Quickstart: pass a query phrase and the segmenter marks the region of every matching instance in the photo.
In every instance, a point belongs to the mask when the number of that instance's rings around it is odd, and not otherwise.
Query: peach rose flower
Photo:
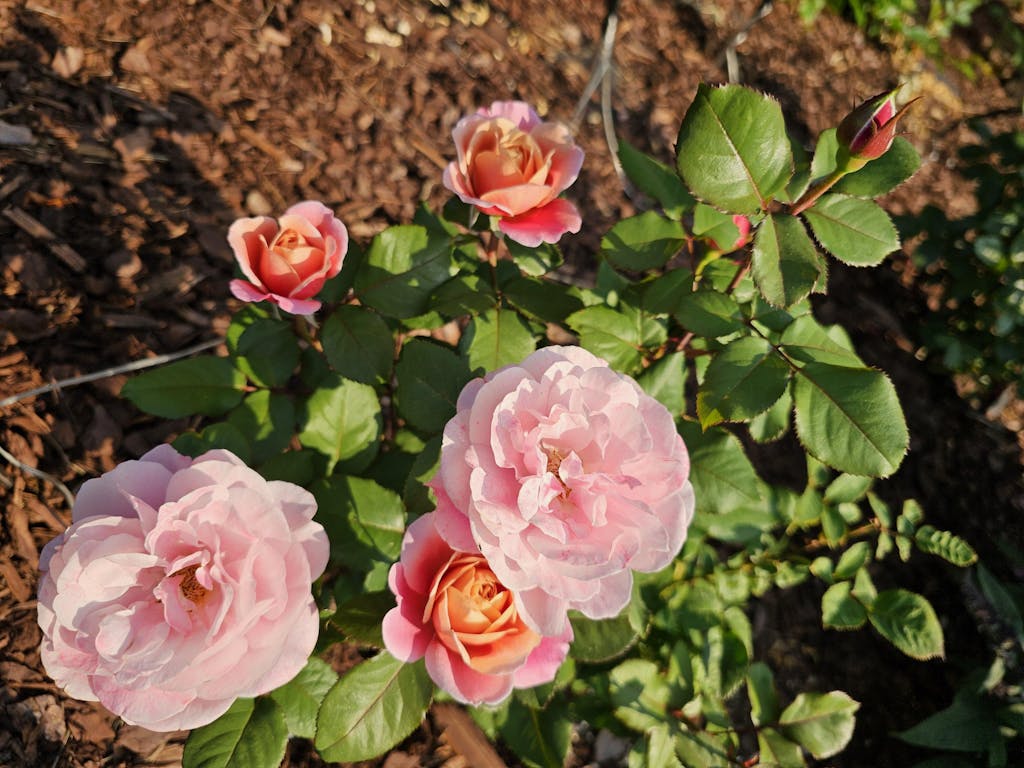
[[[300,315],[313,314],[322,304],[313,298],[321,289],[326,281],[340,273],[348,245],[347,229],[321,202],[305,201],[290,207],[277,221],[268,217],[240,218],[232,224],[228,233],[228,241],[246,278],[233,280],[229,285],[235,298],[249,302],[270,301],[290,313]]]
[[[559,122],[542,122],[534,110],[522,101],[496,101],[490,106],[460,120],[452,132],[458,156],[444,171],[443,184],[464,202],[474,206],[483,214],[498,217],[498,229],[520,244],[533,248],[543,242],[554,243],[566,232],[578,233],[582,220],[574,204],[557,196],[577,179],[584,156],[583,150],[575,145],[567,127]]]
[[[551,681],[565,657],[573,634],[568,621],[557,636],[545,637],[526,626],[518,613],[515,595],[500,583],[481,554],[456,551],[446,544],[435,529],[432,513],[413,521],[403,539],[401,559],[389,572],[389,585],[397,600],[397,606],[387,614],[382,625],[387,650],[398,659],[409,662],[425,657],[426,668],[434,682],[462,703],[495,704],[507,697],[514,687],[523,689]]]

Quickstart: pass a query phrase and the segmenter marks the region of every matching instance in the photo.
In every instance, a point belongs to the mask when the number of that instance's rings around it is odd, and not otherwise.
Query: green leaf
[[[776,192],[783,188],[793,171],[793,160],[781,108],[776,101],[755,91],[739,86],[710,87],[702,83],[682,122],[677,141],[677,167],[686,184],[696,197],[721,210],[733,213],[751,214],[765,208]]]
[[[803,213],[819,243],[840,261],[853,266],[874,266],[880,263],[886,256],[899,248],[900,242],[895,226],[885,211],[872,201],[838,194],[826,194]]]
[[[700,659],[694,658],[696,687],[701,692],[716,700],[728,698],[742,684],[746,674],[749,662],[747,650],[741,638],[718,624],[709,628],[704,634],[704,644],[700,651]]]
[[[851,474],[884,477],[890,475],[898,468],[908,447],[909,435],[895,389],[884,373],[869,368],[851,368],[819,363],[807,363],[798,373],[795,384],[796,427],[801,441],[811,455],[834,468]]]
[[[698,514],[714,514],[731,510],[743,504],[760,504],[761,496],[756,473],[737,437],[722,429],[713,429],[704,434],[698,425],[691,422],[682,422],[678,428],[690,452],[691,470],[690,479],[694,487]]]
[[[506,238],[505,242],[515,263],[524,274],[537,277],[557,269],[564,261],[563,257],[556,245],[544,243],[536,247],[523,246],[511,238]]]
[[[652,211],[618,221],[601,240],[601,254],[618,269],[641,271],[662,267],[685,244],[686,232],[678,221],[667,219]]]
[[[832,174],[837,168],[837,158],[838,142],[835,128],[830,128],[823,131],[818,138],[810,168],[810,180],[817,181]]]
[[[296,431],[296,416],[294,404],[288,396],[268,390],[258,390],[245,397],[241,404],[231,411],[228,417],[228,423],[238,429],[251,447],[251,461],[256,464],[261,464],[282,452],[288,447]]]
[[[403,490],[403,500],[410,514],[414,516],[425,514],[434,508],[434,503],[425,484],[434,476],[439,465],[440,447],[442,439],[441,435],[437,435],[426,443],[423,449],[417,453],[406,480]]]
[[[521,277],[510,280],[502,286],[503,293],[508,302],[528,315],[545,322],[563,323],[569,315],[583,308],[583,304],[577,295],[574,288],[547,279],[543,280],[526,277]]]
[[[769,342],[757,336],[748,336],[733,341],[713,358],[706,371],[697,398],[697,412],[703,428],[725,421],[743,421],[751,419],[771,407],[785,392],[789,379],[790,367],[775,351]]]
[[[622,655],[636,643],[638,634],[631,624],[626,611],[613,619],[596,620],[590,619],[574,611],[569,613],[574,635],[570,653],[579,662],[602,663],[614,659]]]
[[[317,450],[328,458],[328,475],[337,463],[363,456],[366,452],[376,449],[382,429],[382,420],[380,404],[373,388],[368,385],[345,379],[339,376],[331,376],[321,387],[314,391],[307,401],[304,425],[299,435],[299,441],[303,446]]]
[[[997,714],[989,703],[975,696],[959,694],[950,706],[934,714],[906,730],[894,734],[901,740],[910,744],[929,748],[970,752],[986,752],[993,741],[1001,738]]]
[[[289,451],[276,455],[259,467],[260,473],[268,480],[281,480],[305,487],[311,485],[318,473],[316,466],[318,458],[316,452],[304,449]]]
[[[629,179],[645,194],[657,200],[670,218],[678,219],[694,206],[694,200],[679,177],[671,168],[634,148],[620,138],[618,154],[624,170]]]
[[[378,561],[389,563],[398,557],[405,528],[405,511],[400,496],[370,479],[336,475],[319,481],[312,489],[318,503],[316,518],[326,529],[331,543],[332,559],[355,569],[367,571]]]
[[[658,400],[674,415],[680,415],[685,409],[685,385],[686,379],[685,352],[668,353],[647,368],[636,380],[647,394]]]
[[[406,225],[391,227],[379,233],[373,240],[355,281],[355,290],[362,303],[372,307],[385,315],[401,318],[411,318],[426,312],[431,294],[452,276],[451,241],[449,237],[421,226]]]
[[[190,431],[180,435],[171,443],[176,450],[192,457],[196,457],[212,449],[222,449],[227,450],[234,454],[245,463],[252,463],[252,451],[250,441],[240,429],[230,422],[218,422],[205,427],[199,435]]]
[[[412,427],[431,433],[440,432],[456,411],[456,402],[463,387],[472,377],[465,360],[446,347],[421,338],[413,338],[404,344],[396,369],[397,385],[396,395],[398,411]]]
[[[429,306],[443,315],[452,317],[483,312],[497,305],[497,298],[489,282],[477,274],[458,274],[440,286],[431,296]]]
[[[657,314],[669,314],[675,312],[682,296],[689,295],[693,290],[693,274],[690,270],[683,268],[674,268],[666,271],[661,275],[642,284],[643,290],[642,306],[646,311]]]
[[[868,198],[873,198],[886,194],[912,176],[920,167],[921,159],[913,145],[904,138],[898,136],[885,154],[869,163],[861,169],[842,178],[833,188],[834,192]]]
[[[1001,582],[983,565],[979,563],[976,569],[978,584],[987,600],[995,610],[1000,619],[1008,625],[1017,636],[1018,642],[1024,645],[1024,620],[1019,607],[1013,596]]]
[[[609,672],[610,702],[617,717],[630,728],[642,732],[665,721],[667,703],[670,693],[670,688],[656,665],[650,661],[639,659],[630,659],[621,663]]]
[[[821,605],[823,626],[828,629],[852,630],[861,628],[867,620],[867,612],[863,605],[851,596],[852,582],[844,581],[831,585],[823,595]]]
[[[795,507],[792,521],[795,526],[802,528],[807,528],[820,522],[824,510],[824,506],[821,496],[813,486],[808,486],[798,499]]]
[[[852,343],[842,326],[834,325],[828,327],[820,325],[812,315],[806,314],[794,319],[782,332],[780,343],[787,355],[798,361],[826,363],[849,367],[865,367],[863,362],[855,352]]]
[[[815,757],[821,759],[833,756],[843,750],[851,739],[855,724],[855,713],[860,705],[843,691],[833,691],[828,693],[801,693],[783,712],[780,719],[780,729],[785,737],[798,743]]]
[[[642,339],[636,323],[626,315],[604,306],[595,306],[583,309],[569,316],[566,322],[579,334],[581,346],[607,361],[612,368],[627,373],[633,373],[639,369],[642,361]]]
[[[279,706],[271,699],[262,697],[257,699],[240,698],[235,701],[227,711],[212,723],[193,730],[189,735],[182,754],[182,768],[278,768],[284,758],[288,735],[288,728]]]
[[[770,728],[758,729],[758,747],[760,751],[758,765],[768,768],[804,768],[806,763],[800,746],[781,735],[778,731]]]
[[[823,505],[821,512],[821,520],[822,531],[830,547],[836,547],[847,533],[847,527],[844,519],[837,508],[831,505]]]
[[[962,568],[971,565],[977,561],[977,554],[970,544],[961,538],[948,531],[938,530],[929,525],[925,525],[916,531],[915,538],[917,546],[921,551],[941,557],[952,564]]]
[[[739,304],[733,296],[713,290],[700,290],[680,296],[673,314],[687,330],[704,337],[715,338],[732,334],[745,328]]]
[[[751,705],[751,718],[754,725],[758,726],[776,721],[779,716],[779,704],[774,684],[773,675],[769,667],[761,662],[754,662],[747,669],[747,685],[748,695]]]
[[[127,381],[119,393],[130,400],[143,411],[166,418],[178,418],[195,414],[214,416],[225,413],[242,401],[246,382],[244,374],[235,368],[226,357],[202,356],[170,363],[143,373]]]
[[[514,697],[509,706],[507,718],[499,729],[502,738],[525,764],[534,768],[562,768],[570,747],[572,732],[572,721],[567,707],[559,702],[553,702],[542,712],[527,707]]]
[[[869,542],[861,541],[855,543],[842,553],[833,572],[833,577],[837,580],[846,580],[854,577],[858,571],[871,560],[871,546]]]
[[[467,358],[470,369],[478,373],[489,372],[509,364],[518,363],[535,350],[536,341],[532,332],[521,316],[513,310],[501,309],[492,309],[484,314],[474,317],[464,332],[459,343],[460,350]]]
[[[677,730],[675,742],[676,754],[686,766],[700,766],[700,768],[730,768],[735,763],[731,756],[735,753],[735,745],[731,743],[727,734],[714,733],[708,730],[699,731]]]
[[[228,346],[236,360],[237,367],[256,383],[268,387],[278,387],[286,384],[299,363],[300,349],[291,324],[282,320],[263,318],[254,320],[243,329],[237,340],[233,339],[237,325],[229,329]]]
[[[796,303],[808,295],[825,274],[821,258],[800,220],[792,216],[783,214],[771,214],[764,219],[755,234],[752,258],[752,274],[759,291],[770,304],[780,307],[787,307]]]
[[[401,741],[420,724],[433,696],[434,686],[422,662],[407,664],[396,659],[385,651],[347,672],[327,694],[319,711],[315,746],[325,760],[332,762],[351,762],[370,759],[379,756]]]
[[[676,755],[674,740],[667,724],[663,723],[648,730],[642,741],[635,743],[628,755],[627,768],[683,768]]]
[[[325,322],[320,334],[324,354],[332,368],[345,378],[366,384],[374,384],[387,379],[391,371],[394,355],[394,340],[391,331],[384,320],[374,312],[366,308],[350,305],[342,305]]]
[[[337,625],[344,633],[347,638],[365,646],[384,648],[382,625],[384,617],[396,604],[395,596],[389,591],[378,591],[358,595],[342,604],[331,618],[331,623]]]
[[[852,594],[866,607],[870,609],[877,596],[877,591],[871,579],[868,569],[862,568],[856,572]]]
[[[789,429],[790,415],[793,408],[793,401],[788,387],[779,399],[768,410],[754,418],[749,425],[749,430],[752,438],[759,443],[769,442],[780,439]]]
[[[742,506],[715,514],[700,514],[694,522],[695,530],[702,530],[710,537],[719,541],[749,544],[758,540],[762,534],[779,524],[779,517],[767,503],[747,506]]]
[[[833,480],[825,490],[824,497],[827,504],[838,504],[848,502],[857,502],[864,498],[873,481],[868,477],[846,474],[841,474]]]
[[[903,653],[918,660],[944,657],[944,644],[943,631],[933,608],[928,600],[919,594],[900,589],[880,592],[869,608],[869,619],[877,631]]]
[[[288,683],[270,693],[270,697],[279,705],[290,733],[299,737],[312,739],[315,735],[317,715],[322,701],[330,689],[338,681],[338,676],[330,666],[319,658],[314,657],[309,660],[304,668]]]

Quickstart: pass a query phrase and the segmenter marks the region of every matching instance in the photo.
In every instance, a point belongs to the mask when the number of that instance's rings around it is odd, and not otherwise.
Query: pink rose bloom
[[[462,703],[495,704],[506,698],[514,688],[525,688],[550,682],[565,658],[573,633],[567,622],[557,636],[543,637],[526,625],[518,614],[516,597],[497,578],[481,554],[453,550],[436,531],[433,513],[416,519],[408,528],[402,543],[401,560],[390,568],[389,583],[398,605],[385,616],[382,633],[389,653],[406,663],[425,657],[426,668],[434,682]]]
[[[584,156],[582,149],[575,145],[567,127],[558,122],[542,122],[530,105],[515,101],[496,101],[490,106],[460,120],[452,132],[459,159],[450,163],[443,173],[443,184],[464,202],[477,207],[483,214],[498,217],[498,228],[518,243],[534,248],[542,242],[555,243],[566,232],[579,232],[581,219],[576,207],[557,196],[577,179]]]
[[[231,281],[230,288],[236,298],[249,302],[270,301],[290,313],[300,315],[313,314],[322,304],[312,297],[320,291],[326,281],[340,273],[348,245],[347,229],[326,206],[318,202],[307,201],[291,206],[278,221],[268,217],[239,218],[229,228],[228,241],[246,278]]]
[[[537,351],[521,362],[469,382],[458,399],[457,412],[444,429],[439,471],[430,484],[438,496],[437,528],[453,549],[482,552],[498,580],[517,595],[519,612],[529,627],[543,634],[558,634],[571,608],[595,619],[615,617],[631,599],[632,571],[654,572],[669,564],[682,546],[694,509],[688,454],[669,411],[631,380],[582,348],[552,346]]]
[[[97,700],[124,720],[159,732],[195,728],[217,719],[237,697],[253,697],[284,685],[302,669],[318,638],[319,621],[310,586],[326,567],[329,545],[323,528],[311,519],[317,507],[311,493],[287,482],[268,482],[227,451],[215,450],[190,460],[165,444],[83,485],[74,504],[72,526],[43,549],[37,615],[44,635],[40,654],[47,672],[69,695],[82,700]]]

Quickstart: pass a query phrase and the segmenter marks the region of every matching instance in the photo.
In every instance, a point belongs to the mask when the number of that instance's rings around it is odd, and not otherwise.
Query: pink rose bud
[[[320,622],[310,586],[327,565],[329,546],[324,529],[312,519],[317,506],[311,494],[292,483],[265,480],[228,451],[215,450],[190,460],[165,444],[83,485],[73,506],[71,527],[43,548],[37,615],[43,634],[41,657],[48,674],[73,698],[99,702],[126,721],[156,731],[191,729],[214,721],[239,697],[255,697],[285,684],[303,668],[316,643]]]
[[[564,627],[567,611],[573,608],[594,619],[615,617],[631,598],[632,571],[656,572],[670,563],[682,547],[694,510],[694,491],[689,479],[689,456],[669,411],[634,382],[582,348],[551,346],[535,352],[522,361],[467,383],[457,402],[457,413],[445,426],[438,473],[430,484],[437,496],[436,526],[451,547],[461,551],[480,552],[499,581],[517,595],[519,614],[528,626],[543,635],[557,635]]]
[[[386,615],[382,627],[385,644],[390,654],[407,663],[425,657],[426,669],[437,685],[461,702],[472,704],[495,704],[506,698],[514,688],[524,688],[551,682],[565,657],[573,634],[568,621],[557,636],[543,637],[527,626],[518,614],[516,596],[497,579],[487,562],[478,552],[454,551],[437,532],[432,513],[416,519],[406,530],[399,562],[392,566],[388,583],[397,600],[397,606]]]
[[[840,149],[840,160],[847,158],[845,168],[852,171],[858,169],[871,160],[881,157],[890,147],[895,137],[897,125],[912,101],[897,112],[895,100],[896,89],[876,95],[859,106],[844,118],[837,128],[837,138]]]
[[[745,216],[737,214],[732,217],[733,222],[739,231],[739,234],[735,242],[731,245],[731,250],[734,251],[742,247],[750,240],[751,226],[750,220]]]
[[[543,242],[554,243],[566,232],[578,233],[582,220],[575,206],[557,196],[576,180],[583,162],[584,151],[575,145],[567,127],[558,122],[542,122],[533,109],[521,101],[496,102],[490,106],[460,120],[452,132],[458,158],[450,163],[443,173],[443,184],[464,202],[474,206],[483,213],[497,218],[499,229],[520,244],[533,248]]]
[[[734,242],[726,248],[722,248],[714,239],[709,239],[708,243],[711,248],[726,253],[731,253],[743,247],[750,240],[751,224],[748,217],[738,214],[732,216],[732,221],[738,230],[738,235]]]
[[[308,315],[317,311],[322,303],[312,298],[321,290],[326,281],[340,273],[348,245],[347,229],[325,205],[314,201],[307,201],[291,206],[277,221],[268,217],[240,218],[232,224],[228,233],[228,241],[246,279],[235,279],[229,284],[233,295],[240,300],[249,302],[270,301],[291,314]]]

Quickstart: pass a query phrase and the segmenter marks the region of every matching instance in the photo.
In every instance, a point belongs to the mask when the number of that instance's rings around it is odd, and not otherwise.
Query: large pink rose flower
[[[398,605],[385,616],[382,633],[389,653],[407,663],[424,657],[428,673],[438,685],[462,703],[495,704],[507,697],[514,688],[525,688],[550,682],[565,658],[573,632],[567,623],[556,636],[543,637],[525,624],[518,614],[516,597],[497,578],[480,553],[455,551],[437,534],[432,513],[415,520],[405,532],[400,561],[391,567],[389,583]]]
[[[584,156],[583,150],[575,145],[567,127],[558,122],[542,122],[534,110],[522,101],[496,101],[492,105],[460,120],[452,131],[458,157],[448,165],[443,174],[443,184],[466,203],[475,206],[484,214],[497,217],[499,229],[514,240],[526,246],[537,247],[541,242],[556,243],[565,232],[579,232],[581,219],[575,205],[557,196],[577,179]]]
[[[47,672],[74,698],[98,701],[126,721],[157,731],[195,728],[215,720],[239,697],[253,697],[283,685],[298,673],[306,663],[318,637],[318,612],[309,587],[327,566],[328,542],[323,528],[311,519],[317,506],[311,494],[291,483],[266,481],[229,452],[215,449],[192,461],[165,444],[83,485],[74,504],[72,526],[43,549],[37,613],[44,637],[40,654]]]
[[[630,600],[633,570],[651,573],[668,565],[682,546],[695,506],[687,452],[669,412],[630,378],[609,368],[607,363],[579,347],[552,347],[539,350],[517,365],[508,366],[467,384],[457,401],[457,412],[444,429],[439,471],[431,484],[438,497],[437,529],[454,549],[481,552],[500,582],[517,594],[520,614],[530,627],[543,634],[556,634],[565,623],[568,608],[596,619],[616,616]]]
[[[229,285],[235,297],[246,302],[270,301],[290,313],[300,315],[313,314],[322,304],[313,298],[321,289],[326,281],[340,273],[348,245],[347,229],[325,205],[314,201],[306,201],[290,207],[277,221],[264,216],[238,219],[229,228],[228,241],[246,278],[233,280]]]

